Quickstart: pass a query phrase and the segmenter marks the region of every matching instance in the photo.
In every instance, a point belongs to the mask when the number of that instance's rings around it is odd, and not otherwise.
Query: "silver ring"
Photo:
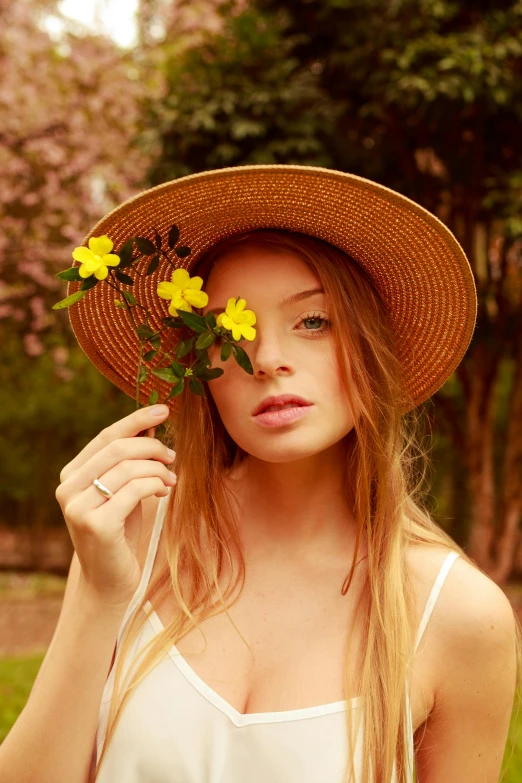
[[[106,487],[96,478],[92,481],[94,485],[97,489],[104,497],[109,498],[113,497],[114,493],[111,491]]]

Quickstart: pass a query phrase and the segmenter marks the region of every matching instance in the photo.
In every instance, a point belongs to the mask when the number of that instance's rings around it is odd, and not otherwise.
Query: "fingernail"
[[[169,458],[174,459],[175,455],[175,451],[169,448],[167,449],[167,453],[169,457]]]
[[[165,405],[155,405],[157,406],[153,406],[150,410],[151,415],[155,417],[158,417],[165,414],[168,410],[168,407]]]

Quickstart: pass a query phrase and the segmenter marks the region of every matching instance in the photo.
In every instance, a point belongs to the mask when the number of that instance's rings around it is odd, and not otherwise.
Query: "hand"
[[[165,466],[173,462],[174,456],[169,456],[167,447],[154,437],[155,427],[167,419],[168,406],[159,406],[165,410],[160,416],[152,416],[153,405],[137,410],[101,431],[61,472],[59,485],[55,494],[63,514],[82,569],[83,582],[90,592],[105,605],[118,609],[128,605],[140,582],[141,570],[137,557],[142,525],[142,501],[149,496],[165,497],[176,482],[176,475]],[[96,477],[115,494],[110,498],[105,498],[92,483]],[[139,437],[141,431],[152,432],[152,437]]]

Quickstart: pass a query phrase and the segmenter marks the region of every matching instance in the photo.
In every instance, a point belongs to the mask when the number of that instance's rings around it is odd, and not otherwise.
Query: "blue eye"
[[[308,329],[303,330],[310,333],[313,337],[321,335],[328,331],[330,328],[331,324],[330,320],[318,314],[314,314],[310,315],[307,315],[300,319],[299,324],[303,323],[306,321],[319,321],[323,323],[322,328]],[[222,337],[217,337],[214,343],[221,344],[223,341]],[[240,344],[247,342],[245,337],[236,342]]]
[[[304,323],[306,321],[323,321],[324,326],[318,329],[308,330],[304,330],[310,332],[313,336],[320,335],[326,332],[330,328],[331,322],[323,316],[316,314],[308,315],[300,319],[300,323]]]

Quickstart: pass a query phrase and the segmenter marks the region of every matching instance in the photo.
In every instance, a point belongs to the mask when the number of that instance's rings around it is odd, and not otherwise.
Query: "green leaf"
[[[222,368],[218,368],[208,369],[204,367],[194,368],[193,374],[203,381],[209,381],[219,377],[224,374],[224,370]]]
[[[185,376],[185,370],[186,368],[182,365],[176,362],[172,362],[170,366],[170,367],[174,373],[177,377],[182,378]]]
[[[124,284],[130,285],[134,285],[134,279],[120,270],[121,269],[117,268],[115,270],[115,274],[118,281]]]
[[[200,396],[205,396],[205,391],[203,386],[199,380],[192,376],[189,381],[189,387],[192,392]]]
[[[184,246],[175,249],[176,255],[180,258],[184,258],[188,256],[191,252],[191,248]]]
[[[126,241],[118,253],[120,260],[119,268],[121,269],[131,265],[134,246],[134,237]]]
[[[212,333],[205,334],[201,334],[197,339],[196,344],[196,348],[200,350],[207,348],[215,342],[216,336]]]
[[[176,244],[179,240],[179,235],[180,235],[178,227],[176,225],[172,225],[168,235],[168,244],[170,249],[173,249]]]
[[[77,292],[62,300],[52,306],[52,309],[61,309],[66,308],[74,304],[82,299],[85,294],[85,291],[77,291]]]
[[[155,228],[155,245],[157,250],[160,250],[162,245],[162,240],[161,236],[157,230]]]
[[[152,361],[157,354],[159,352],[156,350],[151,350],[147,352],[142,357],[144,361],[148,362]]]
[[[141,364],[138,379],[138,381],[140,384],[144,382],[148,376],[148,372],[146,367],[142,365]]]
[[[217,325],[217,323],[215,315],[213,312],[209,311],[204,317],[206,322],[211,329],[215,328]]]
[[[56,277],[65,280],[69,281],[71,280],[76,281],[83,280],[79,274],[79,267],[71,267],[67,269],[60,272],[56,274]]]
[[[190,339],[183,340],[179,342],[175,350],[175,355],[177,359],[181,358],[189,353],[191,349],[193,344],[194,338],[188,338]]]
[[[158,267],[160,258],[157,254],[151,261],[149,264],[145,273],[146,276],[151,275],[157,268]]]
[[[185,326],[185,325],[181,319],[171,316],[167,317],[161,319],[162,323],[169,327],[174,328],[181,328]]]
[[[136,330],[138,335],[142,339],[148,340],[151,336],[152,338],[157,333],[145,324],[140,324]]]
[[[161,346],[161,339],[160,335],[156,335],[155,337],[150,338],[149,342],[153,347],[154,349],[159,350]]]
[[[151,393],[148,400],[148,405],[153,405],[157,403],[159,396],[159,395],[156,389],[154,389]]]
[[[169,383],[179,383],[179,376],[175,373],[171,367],[167,367],[151,370],[152,374],[165,381]]]
[[[126,291],[122,291],[122,294],[127,301],[130,305],[136,304],[136,299],[132,293],[133,292]]]
[[[248,374],[253,375],[253,369],[249,358],[245,351],[239,346],[233,343],[230,343],[232,351],[237,362]]]
[[[140,252],[144,255],[151,255],[155,253],[156,249],[152,241],[146,238],[142,237],[136,237],[135,240],[138,248]]]
[[[183,391],[185,384],[184,379],[181,379],[181,380],[178,384],[174,385],[166,399],[167,400],[171,398],[179,395]]]
[[[197,375],[196,370],[200,371],[201,369],[205,370],[211,366],[211,361],[208,355],[207,351],[199,351],[198,361],[193,369],[193,373]]]
[[[93,275],[93,276],[84,279],[82,284],[80,288],[81,291],[85,291],[89,290],[99,283],[101,281]]]
[[[229,342],[226,342],[222,344],[220,357],[221,357],[221,361],[225,361],[230,357],[231,351],[231,345],[233,345]]]
[[[183,321],[185,325],[189,327],[195,331],[199,333],[207,332],[208,328],[204,318],[203,317],[188,311],[178,310],[178,314]]]
[[[224,370],[221,368],[213,368],[207,371],[208,380],[212,380],[224,374]]]

